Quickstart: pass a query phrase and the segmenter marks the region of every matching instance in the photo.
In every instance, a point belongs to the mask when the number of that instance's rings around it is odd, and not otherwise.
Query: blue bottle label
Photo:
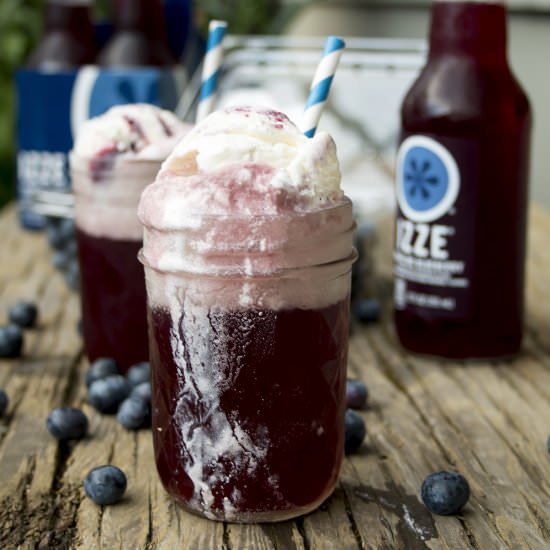
[[[473,267],[474,253],[476,189],[478,183],[479,155],[479,144],[471,140],[420,135],[405,136],[398,153],[396,171],[396,192],[398,208],[394,257],[394,303],[397,310],[413,310],[425,316],[456,318],[465,318],[471,313],[473,296]]]
[[[44,226],[44,217],[35,209],[35,198],[39,191],[70,191],[70,184],[68,165],[68,153],[72,149],[74,137],[80,125],[87,119],[101,114],[114,105],[142,102],[151,103],[170,110],[174,109],[186,81],[185,74],[180,70],[169,70],[153,68],[105,69],[87,65],[76,71],[48,72],[37,70],[19,70],[16,75],[17,101],[16,129],[17,133],[17,194],[21,221],[25,227],[38,229]]]
[[[43,217],[32,210],[33,194],[39,190],[63,190],[69,187],[67,153],[72,145],[72,136],[69,115],[69,110],[76,71],[67,71],[52,73],[30,70],[19,70],[16,75],[17,97],[17,195],[19,203],[21,219],[24,226],[31,228],[40,228],[43,224]]]

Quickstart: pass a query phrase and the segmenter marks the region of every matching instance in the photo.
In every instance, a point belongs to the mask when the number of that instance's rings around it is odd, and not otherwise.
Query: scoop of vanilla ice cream
[[[161,161],[165,159],[182,136],[184,132],[188,131],[189,126],[181,121],[171,112],[149,104],[127,104],[112,107],[103,114],[86,121],[79,130],[74,144],[73,153],[81,158],[91,158],[109,154],[130,155],[145,159],[155,159]]]
[[[190,126],[182,122],[170,112],[149,104],[128,104],[113,107],[103,114],[84,123],[78,133],[70,158],[72,188],[75,194],[75,216],[77,227],[90,235],[115,239],[140,240],[142,233],[142,227],[137,217],[137,206],[143,189],[154,180],[163,162]]]
[[[286,212],[309,211],[342,201],[343,194],[340,188],[340,174],[334,141],[328,134],[321,132],[309,139],[282,113],[267,109],[244,107],[232,107],[213,113],[192,129],[177,145],[163,164],[155,183],[147,188],[142,196],[139,211],[140,218],[145,225],[168,229],[176,229],[185,225],[185,218],[190,214],[274,215]]]

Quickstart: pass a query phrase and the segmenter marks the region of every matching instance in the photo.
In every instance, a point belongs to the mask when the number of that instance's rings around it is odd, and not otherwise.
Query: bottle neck
[[[115,23],[117,30],[126,30],[137,31],[152,38],[158,38],[165,39],[165,25],[163,9],[159,0],[115,0],[114,6],[115,12]]]
[[[91,16],[90,2],[74,0],[74,1],[49,0],[46,4],[44,18],[44,24],[45,32],[58,31],[64,31],[75,34],[80,34],[84,33],[87,35],[91,32],[93,35],[93,28]]]
[[[448,55],[456,55],[467,56],[484,63],[501,64],[507,62],[507,14],[504,2],[492,1],[479,1],[435,0],[432,9],[429,55],[430,59]]]

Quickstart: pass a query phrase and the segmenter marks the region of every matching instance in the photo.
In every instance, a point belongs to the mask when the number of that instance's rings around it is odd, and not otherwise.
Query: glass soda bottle
[[[115,67],[155,66],[162,67],[175,65],[176,61],[168,46],[163,7],[160,0],[115,0],[114,5],[114,14],[115,32],[98,57],[98,64],[102,66]]]
[[[41,39],[27,61],[27,67],[32,68],[55,71],[74,68],[81,65],[94,63],[96,55],[95,33],[91,15],[91,0],[50,0],[45,4],[44,19],[44,31]]]
[[[396,188],[398,204],[394,258],[395,292],[394,296],[396,331],[403,347],[414,352],[453,358],[499,357],[515,354],[521,346],[524,303],[523,293],[526,238],[526,215],[531,119],[529,100],[512,73],[507,60],[507,15],[504,1],[437,1],[433,2],[428,62],[404,99],[401,114],[401,139],[396,168]]]
[[[44,30],[40,40],[23,67],[18,70],[16,76],[17,100],[16,130],[17,142],[17,181],[16,185],[20,223],[26,229],[42,229],[45,225],[45,218],[36,208],[36,197],[43,191],[66,192],[70,189],[67,154],[72,146],[71,113],[71,102],[73,86],[80,66],[94,63],[96,55],[95,33],[91,15],[91,0],[49,0],[45,3],[43,15]]]

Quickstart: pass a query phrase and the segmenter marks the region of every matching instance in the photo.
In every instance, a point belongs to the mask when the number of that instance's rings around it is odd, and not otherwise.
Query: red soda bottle
[[[91,17],[91,0],[48,0],[45,5],[44,18],[44,31],[41,39],[27,61],[27,67],[51,71],[57,71],[74,68],[81,65],[94,63],[96,53],[95,33]]]
[[[506,7],[503,1],[437,1],[433,3],[428,62],[405,98],[402,107],[401,143],[398,154],[396,187],[398,206],[394,259],[396,331],[403,347],[413,352],[455,358],[508,356],[519,351],[522,336],[527,194],[531,117],[528,99],[511,72],[507,59]]]
[[[156,66],[162,67],[175,65],[176,61],[168,46],[163,8],[160,0],[115,0],[114,7],[115,33],[101,52],[98,59],[98,64],[102,66],[116,67]]]

